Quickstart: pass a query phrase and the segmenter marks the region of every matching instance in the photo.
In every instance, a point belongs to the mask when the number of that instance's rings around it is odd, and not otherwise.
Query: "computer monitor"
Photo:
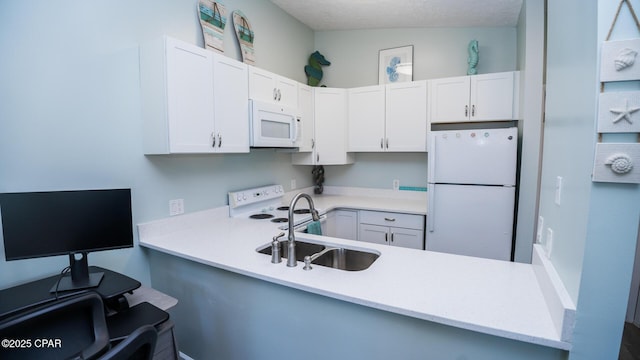
[[[62,277],[52,288],[52,292],[89,288],[99,286],[104,273],[89,273],[87,257],[89,252],[133,247],[131,196],[131,189],[104,189],[95,190],[0,193],[0,213],[2,220],[2,232],[4,240],[5,257],[7,261],[62,255],[69,255],[71,276]]]

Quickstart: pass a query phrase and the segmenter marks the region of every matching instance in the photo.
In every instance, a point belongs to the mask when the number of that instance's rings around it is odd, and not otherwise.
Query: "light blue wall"
[[[202,46],[203,42],[197,17],[195,0],[133,1],[120,0],[106,1],[28,1],[10,0],[0,2],[0,46],[5,50],[0,60],[0,192],[121,187],[132,187],[134,224],[168,216],[170,199],[184,198],[186,213],[226,205],[226,191],[278,182],[288,187],[292,178],[297,179],[298,187],[311,186],[310,167],[291,167],[289,156],[271,151],[260,151],[239,155],[144,156],[142,152],[138,58],[138,44],[165,34]],[[266,0],[224,1],[228,10],[241,9],[248,17],[256,33],[255,49],[258,66],[304,82],[303,67],[313,47],[313,32]],[[58,272],[69,263],[65,257],[4,262],[4,248],[0,246],[0,288]],[[94,253],[89,256],[90,263],[122,272],[149,284],[148,263],[138,247],[132,249]],[[225,33],[226,54],[238,60],[240,52],[228,26]]]
[[[556,0],[548,2],[548,43],[546,120],[544,132],[544,147],[540,211],[545,220],[545,229],[551,227],[554,232],[554,244],[551,259],[573,300],[577,302],[576,322],[570,359],[614,359],[618,357],[621,336],[626,309],[640,216],[640,189],[637,185],[590,182],[596,138],[595,129],[599,88],[599,50],[613,19],[618,3],[608,0],[594,2]],[[627,9],[623,7],[621,18],[614,31],[612,40],[638,37],[638,32]],[[606,85],[605,91],[638,90],[638,81]],[[636,142],[636,134],[624,135],[605,135],[602,142]],[[555,176],[563,176],[563,193],[560,206],[554,203]],[[640,8],[640,1],[630,1],[636,9]]]
[[[573,300],[577,299],[587,227],[595,138],[595,116],[597,93],[596,45],[597,25],[596,3],[576,1],[550,1],[548,7],[548,32],[547,45],[546,116],[544,132],[543,165],[541,179],[540,214],[544,219],[544,235],[549,227],[553,230],[554,240],[551,258]],[[561,206],[554,204],[556,176],[561,176],[563,183]],[[573,11],[578,4],[582,8],[579,15]],[[576,14],[569,17],[566,12]]]
[[[466,75],[468,54],[467,47],[470,40],[477,39],[479,43],[479,55],[478,74],[516,70],[517,44],[516,27],[502,27],[500,28],[421,28],[399,29],[381,29],[342,31],[320,31],[315,33],[315,47],[332,63],[324,71],[323,83],[332,87],[353,87],[378,85],[378,58],[379,50],[409,45],[413,45],[414,53],[414,80],[419,80]]]
[[[520,84],[520,107],[522,114],[522,120],[519,124],[521,149],[518,197],[518,203],[516,237],[514,256],[515,261],[528,263],[531,261],[532,247],[535,238],[539,188],[539,179],[541,152],[541,142],[543,111],[543,101],[544,35],[544,0],[529,0],[524,3],[518,24],[518,67],[523,78]]]

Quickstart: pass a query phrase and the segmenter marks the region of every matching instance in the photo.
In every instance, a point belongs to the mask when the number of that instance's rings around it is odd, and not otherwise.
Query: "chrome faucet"
[[[310,196],[305,193],[297,193],[291,201],[289,206],[288,221],[288,244],[287,267],[293,267],[297,266],[296,254],[295,249],[294,221],[293,217],[294,213],[294,209],[296,204],[300,198],[305,198],[309,205],[311,214],[313,221],[318,221],[320,218],[318,213],[314,206],[313,200]]]

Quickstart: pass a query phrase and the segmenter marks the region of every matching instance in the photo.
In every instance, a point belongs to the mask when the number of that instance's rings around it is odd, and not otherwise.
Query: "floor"
[[[619,355],[619,360],[640,360],[640,329],[634,325],[630,323],[625,323],[624,328],[622,339],[621,347]]]

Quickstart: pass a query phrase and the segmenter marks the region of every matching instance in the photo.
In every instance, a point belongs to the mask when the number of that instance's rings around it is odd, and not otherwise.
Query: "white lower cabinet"
[[[388,212],[370,211],[361,210],[359,214],[358,240],[362,241],[388,245],[418,249],[424,249],[424,216],[418,215]]]
[[[330,211],[327,215],[326,226],[323,230],[323,235],[339,238],[353,240],[358,240],[358,210],[353,210],[339,209],[338,210]]]

